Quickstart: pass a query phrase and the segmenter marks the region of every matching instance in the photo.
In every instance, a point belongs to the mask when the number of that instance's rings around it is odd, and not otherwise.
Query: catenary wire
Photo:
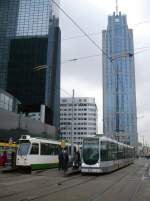
[[[106,53],[107,52],[104,52],[102,48],[87,34],[83,29],[84,28],[81,28],[78,24],[65,10],[58,4],[53,0],[52,1],[67,18],[80,30],[89,40],[90,41],[95,45],[95,48],[96,46],[98,50],[99,49],[106,57],[106,58],[110,60],[110,59]]]

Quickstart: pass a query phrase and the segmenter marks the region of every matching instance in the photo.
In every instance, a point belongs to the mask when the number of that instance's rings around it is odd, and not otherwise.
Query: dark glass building
[[[59,120],[60,90],[60,50],[61,34],[59,26],[58,11],[51,0],[4,0],[0,0],[0,47],[0,87],[15,96],[22,103],[21,112],[40,112],[40,105],[43,104],[46,106],[46,113],[45,120],[46,122],[59,128]]]

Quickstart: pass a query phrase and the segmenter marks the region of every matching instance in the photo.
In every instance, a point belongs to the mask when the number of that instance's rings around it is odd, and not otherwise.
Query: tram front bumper
[[[104,171],[100,168],[96,167],[81,167],[81,172],[86,173],[101,173]]]

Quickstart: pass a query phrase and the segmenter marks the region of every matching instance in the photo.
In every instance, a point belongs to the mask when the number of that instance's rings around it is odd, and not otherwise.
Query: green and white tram
[[[29,170],[35,170],[44,169],[53,168],[58,166],[58,152],[61,145],[61,142],[49,139],[36,138],[31,137],[28,135],[22,135],[19,141],[19,146],[17,151],[16,164],[17,167]],[[71,144],[67,143],[63,144],[63,146],[67,147],[69,156],[71,155]],[[75,149],[76,149],[75,145],[74,148]]]
[[[87,137],[83,139],[83,146],[81,170],[82,173],[101,173],[110,172],[133,163],[134,159],[134,147],[129,146],[106,137],[102,137],[97,136],[93,137]]]

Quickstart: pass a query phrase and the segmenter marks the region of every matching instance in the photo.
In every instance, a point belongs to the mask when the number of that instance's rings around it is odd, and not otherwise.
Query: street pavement
[[[150,163],[150,160],[144,159],[137,159],[134,164],[116,171],[109,174],[97,175],[89,175],[83,176],[79,173],[72,174],[67,176],[64,176],[63,172],[60,172],[56,169],[49,170],[43,171],[35,171],[31,174],[27,174],[15,172],[10,173],[4,173],[0,172],[0,201],[60,201],[150,201],[150,171],[149,167]]]

